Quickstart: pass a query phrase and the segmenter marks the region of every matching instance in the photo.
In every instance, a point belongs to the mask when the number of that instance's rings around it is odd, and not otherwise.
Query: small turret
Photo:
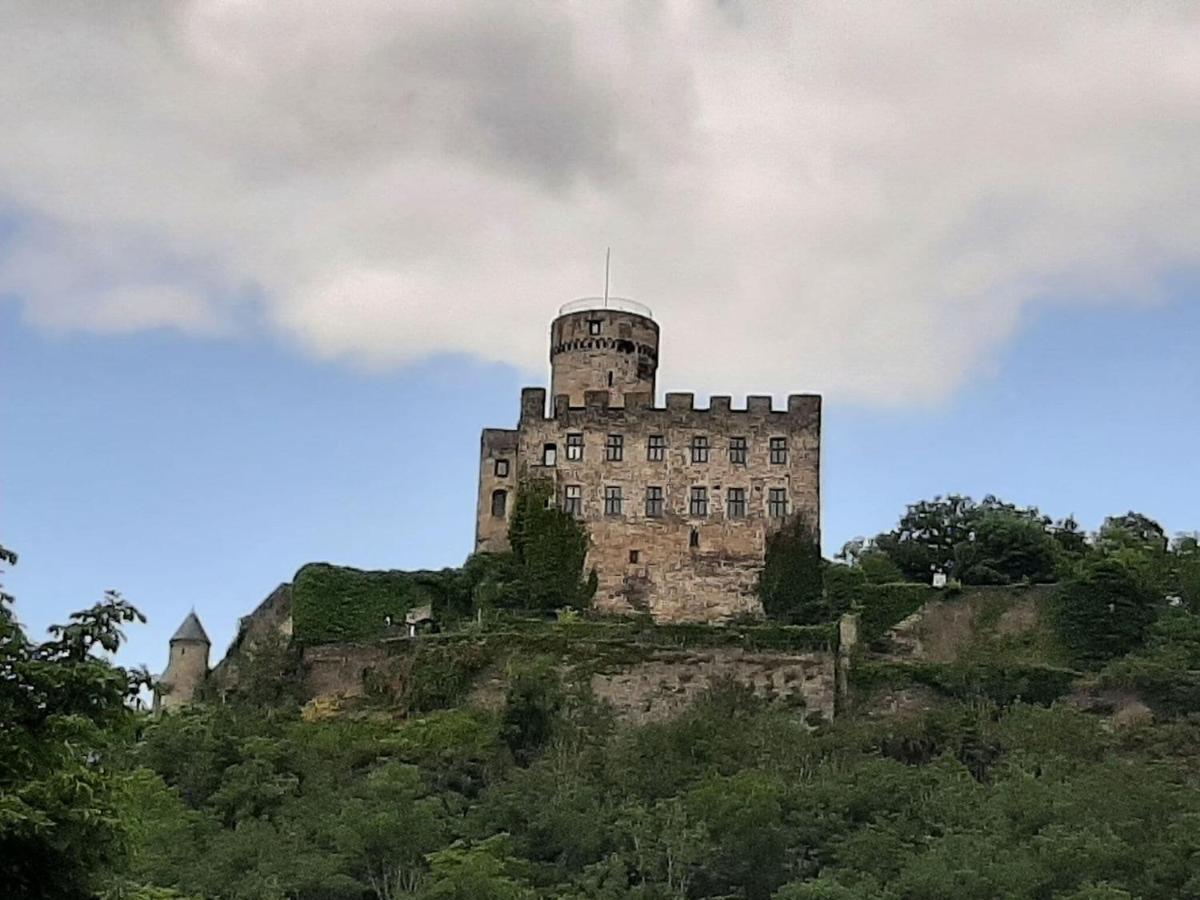
[[[156,684],[155,693],[155,711],[160,712],[175,709],[190,703],[207,677],[209,654],[211,643],[198,617],[192,610],[169,641],[169,660],[165,671]]]

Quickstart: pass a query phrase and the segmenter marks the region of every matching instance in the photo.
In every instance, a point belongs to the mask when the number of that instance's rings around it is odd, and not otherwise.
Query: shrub
[[[1054,602],[1054,620],[1060,639],[1080,664],[1095,665],[1129,652],[1143,643],[1147,630],[1157,615],[1157,597],[1136,569],[1113,559],[1100,559],[1084,565],[1078,575],[1059,585]]]
[[[509,538],[514,560],[520,565],[525,606],[530,609],[551,610],[563,607],[583,608],[589,604],[595,592],[597,580],[594,570],[587,578],[582,577],[589,541],[587,531],[575,518],[554,505],[553,485],[546,479],[537,479],[521,482],[509,528]]]
[[[759,577],[758,592],[767,616],[777,620],[799,624],[810,624],[826,620],[830,616],[823,597],[823,561],[814,534],[803,518],[796,516],[768,538],[763,569]]]

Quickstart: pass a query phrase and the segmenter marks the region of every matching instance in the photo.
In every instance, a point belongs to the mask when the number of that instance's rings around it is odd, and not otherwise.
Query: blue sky
[[[236,620],[306,561],[325,560],[363,567],[439,567],[459,564],[471,548],[479,428],[514,424],[522,378],[515,369],[451,356],[381,374],[313,360],[274,341],[195,338],[157,330],[119,337],[47,332],[23,325],[14,303],[0,304],[0,354],[3,382],[0,488],[5,544],[21,553],[20,563],[5,576],[23,620],[36,630],[97,598],[105,588],[118,588],[150,617],[147,625],[131,629],[125,661],[162,668],[166,639],[192,606],[200,613],[220,655],[232,636]],[[945,491],[989,492],[1060,515],[1074,513],[1090,529],[1108,514],[1134,508],[1157,517],[1172,531],[1200,528],[1200,485],[1193,451],[1200,439],[1200,367],[1194,349],[1200,325],[1197,282],[1179,278],[1165,303],[1139,308],[1054,308],[1026,325],[994,366],[933,408],[892,412],[827,399],[823,464],[825,544],[831,554],[848,538],[888,528],[907,502]],[[664,353],[672,355],[672,335],[664,332]]]

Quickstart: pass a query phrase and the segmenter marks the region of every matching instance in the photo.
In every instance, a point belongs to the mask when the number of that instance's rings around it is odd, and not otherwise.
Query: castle
[[[600,298],[575,301],[561,308],[550,329],[551,406],[545,388],[523,388],[517,428],[482,431],[475,538],[477,553],[508,550],[508,525],[521,482],[541,478],[553,485],[554,502],[585,525],[589,536],[588,565],[599,577],[594,607],[607,613],[649,612],[657,622],[720,622],[762,612],[756,589],[769,535],[786,521],[799,516],[819,538],[821,398],[813,394],[790,394],[785,409],[773,409],[771,396],[748,396],[745,409],[734,409],[729,396],[711,396],[708,408],[696,408],[693,393],[666,393],[664,406],[655,405],[660,331],[649,309],[628,299]],[[193,611],[170,640],[169,665],[155,688],[155,708],[163,711],[189,703],[210,676],[219,681],[236,675],[238,649],[270,633],[291,634],[291,585],[280,585],[241,623],[233,648],[210,674],[208,664],[210,641]]]
[[[599,577],[595,608],[614,613],[648,612],[661,622],[715,622],[761,611],[754,586],[763,564],[767,537],[787,519],[800,515],[819,536],[820,396],[791,394],[784,409],[773,409],[771,396],[749,396],[745,409],[733,409],[729,396],[711,396],[708,409],[696,408],[692,393],[666,393],[665,406],[655,405],[660,331],[648,308],[628,300],[594,298],[564,305],[550,328],[551,406],[544,388],[522,390],[519,422],[515,429],[486,429],[482,432],[475,551],[506,551],[508,523],[519,484],[526,479],[546,479],[553,485],[556,502],[586,525],[591,541],[588,562]]]

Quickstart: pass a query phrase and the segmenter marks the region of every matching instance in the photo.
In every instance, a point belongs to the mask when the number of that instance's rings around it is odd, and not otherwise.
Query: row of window
[[[713,447],[708,436],[698,435],[692,438],[689,444],[691,463],[706,463],[710,461]],[[625,454],[625,437],[621,434],[607,434],[604,446],[604,457],[606,461],[622,462]],[[730,437],[727,449],[730,463],[745,465],[748,459],[748,442],[745,436]],[[648,461],[665,461],[667,446],[665,435],[649,435],[646,442],[646,457]],[[788,443],[786,437],[770,437],[769,442],[769,461],[773,464],[786,464],[788,460]],[[582,461],[584,457],[584,435],[580,433],[568,433],[566,437],[566,457],[568,461]],[[557,444],[546,443],[543,450],[543,466],[555,466],[557,461]]]
[[[725,514],[730,518],[745,518],[747,514],[747,490],[743,488],[728,488],[726,492]],[[688,513],[690,517],[708,517],[710,504],[709,489],[703,486],[692,486],[689,491]],[[645,490],[645,516],[653,518],[663,517],[666,511],[664,489],[660,486],[648,486]],[[620,516],[624,514],[625,499],[621,485],[604,486],[604,514],[608,516]],[[787,492],[785,488],[769,488],[767,502],[767,514],[773,518],[785,518],[788,512]],[[575,516],[583,516],[583,504],[582,485],[568,485],[564,487],[563,510]]]

